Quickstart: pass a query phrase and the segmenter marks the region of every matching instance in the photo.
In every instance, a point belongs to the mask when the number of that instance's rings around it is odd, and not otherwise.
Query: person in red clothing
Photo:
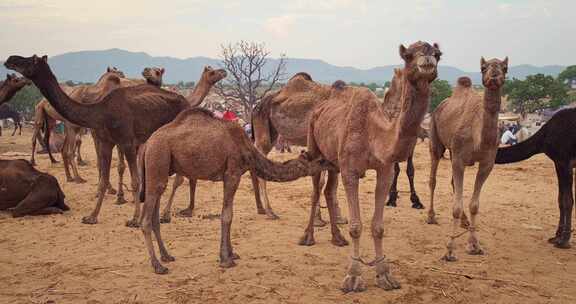
[[[222,119],[230,121],[237,121],[238,119],[237,115],[234,112],[230,111],[225,111],[223,115]]]

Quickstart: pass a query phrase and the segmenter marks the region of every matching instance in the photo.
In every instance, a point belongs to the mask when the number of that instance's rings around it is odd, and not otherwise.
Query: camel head
[[[30,80],[27,79],[23,77],[18,77],[14,74],[8,74],[6,75],[6,79],[2,84],[3,86],[7,86],[13,89],[18,90],[27,85],[31,83]]]
[[[483,85],[487,88],[495,90],[501,88],[504,83],[508,67],[508,57],[501,61],[501,60],[495,58],[487,61],[482,57],[481,60],[481,68]]]
[[[210,84],[213,85],[223,79],[227,76],[227,72],[223,69],[214,69],[210,66],[206,66],[203,71],[201,77],[201,81],[206,81]]]
[[[143,69],[142,75],[147,81],[149,83],[156,86],[162,86],[163,80],[163,75],[166,69],[162,68],[151,67],[147,67]]]
[[[399,50],[401,58],[405,61],[405,68],[407,72],[407,77],[410,82],[417,82],[420,80],[425,80],[431,83],[437,76],[437,66],[442,54],[437,43],[431,45],[425,42],[419,41],[406,48],[401,44]]]
[[[107,74],[113,74],[120,78],[125,78],[125,74],[122,71],[115,67],[107,67],[106,75]]]
[[[34,79],[38,77],[41,77],[50,71],[50,69],[47,62],[48,58],[46,55],[39,57],[36,55],[30,57],[14,56],[10,56],[4,64],[7,69],[13,70],[21,74],[25,77],[29,79]]]

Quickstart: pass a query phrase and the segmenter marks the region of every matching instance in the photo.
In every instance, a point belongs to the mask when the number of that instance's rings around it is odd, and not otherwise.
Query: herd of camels
[[[67,182],[85,182],[78,174],[80,135],[89,128],[95,142],[99,175],[98,191],[94,211],[81,220],[86,224],[96,224],[106,192],[118,194],[118,203],[123,203],[122,177],[127,161],[134,197],[134,216],[126,225],[141,228],[154,273],[165,274],[169,270],[161,264],[174,261],[161,238],[160,222],[169,222],[174,194],[184,177],[190,179],[190,205],[181,212],[182,216],[192,216],[196,180],[222,181],[224,185],[219,263],[221,267],[233,267],[239,257],[232,247],[230,230],[233,216],[233,200],[242,175],[249,170],[255,191],[257,212],[276,219],[267,191],[266,181],[285,182],[308,176],[312,176],[313,188],[309,220],[299,245],[314,245],[314,227],[326,224],[319,216],[319,199],[323,190],[328,209],[333,245],[344,246],[349,244],[337,224],[348,223],[353,252],[341,287],[346,293],[366,290],[366,284],[362,277],[362,265],[375,267],[376,285],[386,290],[400,288],[398,281],[393,277],[383,251],[383,211],[386,204],[395,206],[398,163],[411,159],[417,139],[419,128],[429,108],[431,84],[437,77],[437,66],[442,54],[438,45],[419,41],[407,47],[400,45],[399,52],[404,67],[395,70],[389,89],[382,100],[367,88],[348,86],[342,80],[330,85],[316,83],[308,73],[297,73],[280,89],[266,95],[252,114],[253,138],[249,138],[237,123],[217,118],[199,106],[215,84],[227,76],[225,70],[206,67],[192,93],[186,97],[161,88],[164,69],[148,68],[143,71],[144,80],[129,80],[118,70],[110,67],[95,85],[68,88],[58,83],[45,57],[10,56],[4,64],[7,68],[18,72],[26,78],[9,75],[0,87],[0,104],[7,102],[20,89],[30,83],[34,84],[45,98],[37,105],[33,146],[40,140],[47,143],[55,120],[65,121],[65,141],[62,153]],[[570,247],[571,227],[573,168],[576,163],[576,109],[562,110],[528,140],[514,146],[498,148],[498,115],[501,103],[501,93],[508,69],[508,59],[480,59],[484,95],[474,92],[469,78],[462,76],[452,94],[431,113],[430,144],[430,201],[427,223],[435,224],[434,194],[438,164],[447,149],[450,153],[453,193],[452,231],[443,260],[456,261],[457,229],[461,226],[468,230],[467,254],[483,254],[477,231],[481,190],[494,165],[520,161],[542,152],[554,161],[558,177],[560,218],[557,230],[550,242],[561,249]],[[64,194],[54,177],[34,169],[34,152],[31,160],[0,160],[0,179],[3,183],[0,209],[12,209],[13,216],[60,213],[70,208],[64,203]],[[369,168],[376,171],[375,207],[370,229],[374,244],[375,259],[367,262],[360,258],[360,239],[363,229],[359,198],[359,182]],[[294,144],[308,147],[297,158],[281,163],[266,158],[279,136]],[[463,200],[463,179],[465,167],[479,164],[467,218]],[[109,184],[113,147],[118,148],[120,180],[117,191]],[[347,196],[349,220],[341,215],[336,196],[339,173]],[[170,200],[160,216],[160,199],[168,184],[169,176],[176,175]],[[156,255],[152,238],[152,231],[159,247],[160,261]],[[414,208],[422,208],[417,196],[412,200]]]

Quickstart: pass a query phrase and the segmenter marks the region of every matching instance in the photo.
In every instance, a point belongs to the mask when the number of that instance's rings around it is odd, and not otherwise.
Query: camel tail
[[[532,156],[543,152],[543,148],[544,140],[546,136],[546,125],[545,125],[537,131],[534,135],[530,137],[526,140],[518,144],[511,146],[498,149],[495,161],[496,164],[503,164],[517,162],[528,159]]]
[[[44,139],[44,143],[46,148],[48,152],[49,157],[54,163],[55,159],[51,152],[50,143],[49,145],[50,133],[50,129],[48,119],[48,115],[45,110],[46,109],[42,108],[43,118],[43,125]]]
[[[137,164],[139,179],[139,199],[141,203],[145,202],[146,185],[145,164],[145,153],[146,147],[144,143],[140,148],[137,159]]]

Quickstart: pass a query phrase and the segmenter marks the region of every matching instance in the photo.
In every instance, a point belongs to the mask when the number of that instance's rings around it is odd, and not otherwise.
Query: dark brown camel
[[[18,112],[12,109],[11,108],[8,104],[4,104],[0,106],[0,120],[5,119],[12,119],[14,123],[14,130],[12,134],[13,137],[18,129],[19,129],[19,135],[22,135],[22,131],[21,116]],[[0,125],[0,136],[2,136],[2,128]]]
[[[574,201],[574,196],[572,188],[573,179],[573,171],[576,164],[576,108],[562,110],[558,112],[532,136],[520,143],[509,147],[499,148],[496,153],[495,164],[503,164],[517,162],[527,159],[537,154],[543,153],[554,162],[558,181],[558,204],[560,212],[559,222],[555,236],[547,240],[559,248],[570,248],[570,242],[572,231],[571,218]]]
[[[99,141],[99,167],[100,177],[98,190],[99,194],[95,208],[91,214],[83,218],[82,222],[86,224],[96,224],[105,194],[109,184],[110,167],[113,145],[118,145],[124,154],[129,165],[133,189],[138,188],[138,179],[136,163],[137,150],[140,144],[144,143],[154,131],[173,120],[182,110],[199,105],[208,92],[196,88],[189,98],[162,89],[148,84],[116,89],[106,96],[101,102],[94,104],[82,104],[71,99],[60,87],[47,62],[47,56],[39,57],[35,55],[31,57],[12,56],[4,63],[6,67],[17,71],[32,81],[50,103],[64,118],[77,125],[88,128],[94,129]],[[206,67],[202,77],[209,77],[211,85],[224,78],[227,73],[223,70],[214,70]]]
[[[0,160],[0,210],[11,209],[12,217],[21,217],[27,215],[34,215],[57,214],[70,209],[64,202],[65,195],[63,193],[56,178],[46,173],[41,172],[37,170],[26,160]]]
[[[9,101],[16,93],[26,85],[30,84],[29,80],[22,77],[17,77],[13,74],[7,74],[6,80],[0,83],[0,105],[4,104],[4,103]]]
[[[230,231],[233,214],[232,203],[242,175],[249,169],[259,177],[271,181],[289,181],[327,169],[328,164],[321,161],[308,161],[304,156],[281,164],[269,160],[254,147],[242,128],[236,123],[214,118],[209,111],[201,109],[190,109],[182,112],[170,123],[161,128],[153,134],[139,152],[138,160],[142,182],[140,190],[140,199],[145,202],[142,217],[142,229],[154,272],[158,274],[166,274],[169,270],[161,264],[156,257],[152,242],[151,231],[154,232],[160,251],[162,261],[167,262],[174,261],[174,257],[170,256],[161,238],[159,212],[160,198],[166,187],[170,174],[178,174],[194,181],[199,180],[224,181],[224,196],[221,220],[220,266],[226,268],[235,266],[234,260],[239,258],[232,249]]]

